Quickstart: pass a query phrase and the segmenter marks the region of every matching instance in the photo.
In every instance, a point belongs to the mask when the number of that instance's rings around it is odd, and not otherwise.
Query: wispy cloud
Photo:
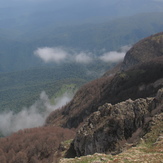
[[[80,53],[75,56],[75,60],[78,64],[79,63],[87,64],[93,61],[93,58],[90,56],[91,55],[87,53],[87,54],[83,52]]]
[[[49,47],[41,47],[43,48],[38,48],[35,52],[34,50],[34,55],[35,55],[40,58],[45,62],[47,63],[50,62],[55,62],[59,63],[65,61],[65,60],[70,62],[72,61],[77,63],[86,64],[87,64],[93,61],[94,58],[93,57],[91,53],[81,52],[78,53],[73,51],[73,53],[71,54],[66,50],[64,48],[56,47],[53,48]]]
[[[46,117],[53,111],[58,108],[64,105],[72,99],[72,96],[66,93],[61,97],[55,100],[56,104],[55,105],[51,105],[48,97],[45,92],[42,92],[40,96],[40,99],[35,102],[31,107],[27,108],[23,108],[20,112],[16,114],[11,111],[6,113],[1,113],[0,116],[0,133],[1,133],[6,136],[7,135],[8,135],[21,129],[28,128],[38,127],[43,125],[45,122]]]
[[[123,60],[123,59],[125,55],[125,53],[123,52],[120,53],[115,51],[110,51],[112,52],[105,53],[101,56],[99,58],[104,62],[118,62],[122,60]]]
[[[62,61],[65,60],[65,59],[68,55],[68,53],[64,50],[62,48],[54,47],[56,48],[44,47],[43,48],[39,48],[33,53],[37,56],[40,57],[43,61],[48,62],[57,62],[57,63]]]
[[[129,50],[130,50],[132,46],[130,45],[124,45],[126,46],[122,46],[120,49],[120,51],[125,53]]]
[[[46,47],[38,48],[35,52],[34,50],[34,55],[38,56],[40,58],[45,62],[47,63],[50,62],[55,62],[60,63],[66,61],[70,62],[74,62],[82,64],[88,64],[98,59],[104,62],[117,62],[122,61],[126,53],[131,47],[131,46],[126,45],[128,46],[125,46],[121,47],[119,51],[116,51],[106,52],[102,55],[100,57],[96,57],[96,56],[89,52],[86,52],[82,51],[78,53],[71,49],[70,51],[73,53],[71,53],[67,50],[63,49],[65,48],[57,47],[52,48],[50,47]]]

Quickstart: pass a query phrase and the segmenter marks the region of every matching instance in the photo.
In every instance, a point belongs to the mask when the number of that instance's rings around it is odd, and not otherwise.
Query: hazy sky
[[[0,15],[0,20],[5,19],[8,15],[11,17],[18,16],[22,16],[23,19],[32,19],[36,18],[35,21],[41,18],[41,17],[46,19],[49,17],[54,20],[57,21],[79,21],[79,20],[84,22],[93,20],[96,21],[101,19],[105,19],[106,20],[110,18],[118,17],[122,16],[131,15],[144,12],[152,12],[163,11],[163,0],[0,0],[0,10],[1,8]],[[3,18],[2,16],[3,13]]]

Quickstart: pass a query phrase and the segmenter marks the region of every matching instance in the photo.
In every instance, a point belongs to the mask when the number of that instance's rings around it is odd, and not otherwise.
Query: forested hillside
[[[74,63],[60,64],[54,66],[42,68],[32,69],[21,71],[6,73],[0,73],[0,112],[10,110],[16,112],[20,111],[24,107],[28,107],[34,103],[39,97],[42,91],[45,91],[49,98],[57,98],[58,95],[62,95],[61,93],[59,94],[57,93],[61,92],[63,93],[67,91],[65,86],[70,87],[74,90],[69,90],[72,94],[83,84],[98,77],[103,74],[106,69],[108,69],[114,65],[102,62],[98,62],[98,65],[96,62],[88,65],[79,65]],[[66,89],[62,90],[64,86]]]

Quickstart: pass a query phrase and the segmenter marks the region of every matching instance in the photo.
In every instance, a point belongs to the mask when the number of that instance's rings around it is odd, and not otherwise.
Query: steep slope
[[[104,77],[89,83],[84,86],[77,92],[72,101],[60,110],[53,112],[47,119],[47,124],[51,124],[60,125],[64,127],[73,128],[77,128],[89,115],[95,111],[97,111],[98,107],[108,102],[114,104],[120,102],[129,98],[134,99],[142,97],[147,97],[154,96],[158,89],[162,87],[163,83],[163,56],[156,61],[155,60],[134,68],[125,72],[121,72],[113,77]]]

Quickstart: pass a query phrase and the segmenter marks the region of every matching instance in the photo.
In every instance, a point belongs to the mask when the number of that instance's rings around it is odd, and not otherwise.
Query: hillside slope
[[[110,103],[114,104],[128,99],[129,98],[134,99],[154,96],[159,88],[161,88],[163,84],[163,57],[161,51],[163,40],[162,33],[160,33],[155,35],[141,41],[139,46],[135,45],[129,50],[134,52],[126,55],[137,57],[137,48],[141,54],[145,54],[148,59],[144,60],[140,56],[140,61],[136,64],[129,65],[135,61],[132,59],[130,60],[131,57],[126,57],[120,68],[124,69],[123,68],[123,64],[124,64],[131,68],[125,71],[121,71],[114,76],[106,75],[85,85],[77,92],[72,101],[60,110],[56,111],[49,116],[46,123],[48,125],[58,125],[63,127],[74,128],[79,127],[82,122],[94,112],[97,111],[98,107],[106,103]],[[154,41],[152,44],[154,49],[157,48],[156,53],[152,50],[152,55],[148,55],[148,48],[147,48],[150,44],[144,48],[140,48],[141,44],[143,46],[148,39],[148,42]],[[159,42],[154,38],[159,37]],[[160,53],[157,52],[160,50]]]

